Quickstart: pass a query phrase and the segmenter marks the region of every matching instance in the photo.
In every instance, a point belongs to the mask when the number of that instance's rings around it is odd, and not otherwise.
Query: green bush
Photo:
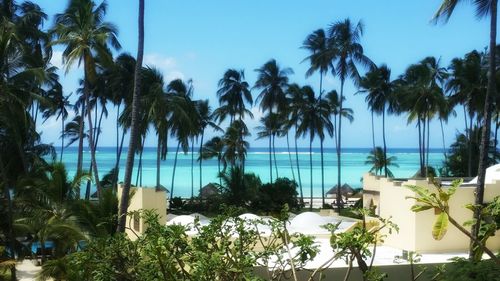
[[[494,261],[490,260],[483,260],[479,262],[475,263],[463,258],[457,258],[451,263],[445,265],[439,268],[437,274],[436,281],[468,281],[472,280],[479,281],[500,281],[500,267]]]

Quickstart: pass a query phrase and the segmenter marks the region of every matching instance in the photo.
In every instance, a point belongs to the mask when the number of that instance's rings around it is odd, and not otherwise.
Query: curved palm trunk
[[[312,148],[312,143],[313,139],[311,135],[310,140],[309,152],[310,168],[310,210],[312,210],[313,206],[313,171]]]
[[[303,189],[302,185],[300,169],[299,158],[298,148],[297,141],[297,125],[295,128],[295,139],[294,137],[295,151],[296,160],[297,170],[297,174],[299,182],[300,194],[301,202],[303,202],[304,198],[303,193]]]
[[[273,134],[272,139],[273,156],[275,165],[276,178],[279,178],[277,162],[276,156],[275,143],[275,134]]]
[[[119,168],[121,156],[123,150],[123,146],[125,134],[126,134],[125,129],[123,129],[120,143],[119,147],[116,161],[115,165],[115,169],[116,173],[115,174],[115,178],[113,184],[113,188],[115,189],[117,188],[118,178],[119,180],[120,166]]]
[[[496,55],[497,11],[497,0],[491,2],[490,42],[489,49],[490,55],[489,60],[488,83],[484,107],[484,113],[483,128],[481,136],[481,142],[479,156],[478,180],[477,182],[475,202],[476,206],[482,206],[484,199],[484,190],[486,169],[488,164],[488,151],[490,143],[491,115],[493,107],[493,100],[496,96],[496,83],[495,79],[496,69],[495,65]],[[471,239],[469,255],[469,259],[482,258],[478,254],[478,250],[475,250],[476,245],[473,241],[475,239]],[[479,235],[480,223],[477,223],[472,226],[472,237],[477,239]],[[481,216],[482,208],[475,208],[473,219],[477,222],[480,222]]]
[[[388,177],[387,158],[387,148],[386,144],[385,125],[385,108],[384,106],[382,113],[382,129],[383,143],[384,161],[384,174],[386,178]]]
[[[94,131],[92,120],[91,111],[89,106],[89,110],[87,110],[87,121],[89,126],[88,139],[88,143],[90,148],[91,156],[91,162],[93,169],[93,173],[97,190],[98,199],[101,200],[101,193],[102,193],[97,164],[95,156],[94,134],[93,129]],[[84,94],[87,105],[89,105],[89,99],[90,91],[87,78],[87,74],[85,71],[84,78]]]
[[[173,168],[171,184],[171,191],[170,196],[171,196],[170,200],[172,200],[174,194],[174,190],[175,176],[177,163],[179,150],[180,148],[180,142],[179,142],[177,147],[175,156],[174,160],[174,164]]]
[[[286,136],[287,146],[287,150],[289,158],[290,166],[292,174],[293,181],[296,182],[295,174],[292,160],[290,148],[289,139],[289,133],[287,132]]]
[[[199,172],[200,176],[199,183],[199,193],[201,196],[202,185],[203,177],[202,166],[202,162],[203,160],[201,156],[202,154],[203,145],[204,137],[204,132],[205,130],[204,127],[201,133],[201,136],[199,152],[200,157],[199,164]]]
[[[498,139],[499,119],[499,115],[497,112],[495,119],[495,126],[494,143],[494,158],[496,162],[498,155],[498,151],[497,147],[498,143]]]
[[[337,209],[339,213],[342,207],[341,186],[341,139],[342,119],[343,101],[344,79],[341,79],[341,88],[340,95],[339,108],[338,129],[337,151],[337,160],[338,180],[337,185],[338,185],[336,197]]]
[[[118,221],[117,228],[117,232],[124,232],[126,221],[126,215],[128,207],[129,196],[132,171],[134,163],[135,149],[137,144],[138,130],[139,96],[140,98],[140,72],[142,67],[144,48],[144,4],[145,0],[139,0],[138,30],[139,28],[138,37],[138,47],[137,58],[134,75],[134,88],[132,106],[131,134],[127,156],[127,160],[125,174],[124,185],[120,202]]]
[[[269,134],[269,162],[270,182],[272,185],[273,181],[273,176],[272,167],[273,169],[272,160],[272,134]]]
[[[136,178],[136,186],[142,186],[142,175],[143,167],[142,163],[145,139],[145,135],[142,139],[141,146],[139,154],[139,161]]]
[[[320,141],[321,167],[321,177],[322,195],[322,208],[324,208],[325,204],[325,195],[324,176],[324,153],[323,144],[324,140],[322,138]]]

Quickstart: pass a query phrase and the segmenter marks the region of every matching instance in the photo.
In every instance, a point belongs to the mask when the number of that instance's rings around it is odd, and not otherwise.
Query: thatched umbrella
[[[347,184],[343,184],[341,187],[341,195],[345,197],[348,197],[355,193],[355,191],[351,186]],[[338,185],[336,185],[332,187],[326,194],[327,197],[335,197],[337,193],[338,187]]]
[[[214,184],[210,183],[206,185],[200,190],[200,196],[202,199],[206,199],[208,198],[219,194],[219,190]]]

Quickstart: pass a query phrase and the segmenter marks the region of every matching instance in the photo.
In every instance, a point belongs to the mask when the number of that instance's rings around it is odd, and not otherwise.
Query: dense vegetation
[[[138,154],[138,167],[134,185],[142,185],[142,154],[147,133],[157,135],[157,188],[161,186],[160,164],[167,156],[167,146],[172,139],[177,146],[174,159],[182,152],[198,150],[199,173],[204,159],[217,158],[219,165],[220,183],[225,201],[274,213],[285,203],[296,208],[295,196],[306,197],[298,159],[289,158],[294,179],[279,178],[275,152],[275,139],[293,137],[296,151],[298,138],[308,137],[311,151],[314,139],[320,139],[323,197],[324,189],[323,147],[330,143],[337,149],[338,185],[342,185],[342,121],[353,121],[354,112],[346,106],[345,84],[349,79],[365,94],[369,109],[382,117],[383,143],[381,148],[373,140],[373,156],[367,160],[375,166],[372,170],[389,177],[394,158],[387,155],[385,120],[387,114],[406,115],[408,123],[415,124],[419,134],[420,176],[428,175],[430,122],[437,119],[442,125],[459,110],[463,110],[466,130],[459,134],[449,154],[445,152],[444,173],[455,176],[479,176],[476,205],[481,207],[486,165],[495,161],[500,107],[496,94],[499,76],[496,67],[496,1],[474,1],[479,15],[491,17],[491,38],[489,47],[484,51],[473,50],[462,57],[453,59],[447,68],[436,57],[427,57],[411,65],[398,77],[391,77],[390,68],[382,63],[378,66],[364,54],[362,42],[364,24],[347,19],[334,22],[325,29],[319,29],[306,36],[302,46],[309,53],[305,60],[311,65],[306,75],[319,74],[319,93],[310,86],[294,84],[288,77],[294,71],[271,58],[256,70],[258,77],[253,86],[245,79],[245,70],[228,69],[218,82],[218,108],[212,108],[207,100],[196,100],[193,83],[189,80],[166,81],[158,68],[142,66],[143,37],[139,37],[139,50],[137,59],[124,52],[113,57],[113,51],[121,50],[117,27],[105,20],[107,3],[97,4],[91,0],[70,0],[63,13],[55,15],[53,27],[45,28],[48,17],[36,3],[5,0],[0,2],[0,168],[0,245],[10,250],[1,252],[1,265],[9,264],[16,253],[25,254],[27,245],[38,245],[44,263],[46,259],[46,243],[52,243],[50,265],[64,267],[67,254],[78,251],[82,241],[90,241],[88,249],[109,250],[102,243],[124,251],[138,246],[116,235],[118,207],[115,188],[122,170],[120,162],[125,134],[131,134],[125,184],[131,186],[134,155]],[[252,117],[251,109],[256,104],[264,114],[256,137],[268,139],[270,183],[262,184],[257,177],[245,174],[245,161],[251,135],[245,121]],[[116,123],[116,166],[108,175],[103,177],[95,156],[102,130],[103,118],[113,118]],[[68,70],[80,63],[84,74],[75,97],[70,97],[61,84],[56,67],[51,64],[52,46],[62,46],[64,67]],[[52,117],[61,122],[61,151],[41,142],[39,123]],[[76,175],[67,175],[65,165],[60,163],[65,147],[74,143],[79,147]],[[436,17],[450,17],[458,1],[444,1]],[[340,81],[338,89],[323,89],[323,77],[330,75]],[[85,142],[90,150],[91,162],[88,167],[82,167]],[[204,183],[196,184],[191,176],[191,197],[195,197]],[[208,129],[219,131],[219,136],[205,142],[203,138]],[[169,189],[175,197],[175,164]],[[310,193],[312,198],[312,153],[310,153]],[[97,192],[97,202],[89,201],[94,185]],[[71,263],[74,257],[88,258],[85,251],[70,256]],[[116,107],[117,116],[107,116],[110,106]],[[114,258],[113,252],[104,252],[103,261]],[[138,249],[127,258],[135,257],[147,249]],[[479,226],[477,222],[471,236],[478,237]],[[144,0],[138,17],[144,19]],[[338,207],[343,206],[339,187]],[[11,267],[11,279],[15,280],[15,268]],[[481,209],[476,208],[474,217],[479,218]],[[71,109],[76,117],[67,121]],[[159,231],[182,231],[162,227]],[[120,213],[128,207],[124,199]],[[152,269],[142,263],[144,273]],[[192,171],[196,165],[193,152]],[[245,266],[238,273],[247,274]],[[81,266],[96,265],[89,261]],[[129,262],[144,262],[139,258]]]

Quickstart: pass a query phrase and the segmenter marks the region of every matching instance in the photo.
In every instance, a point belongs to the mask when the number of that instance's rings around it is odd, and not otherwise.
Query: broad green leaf
[[[444,236],[446,233],[448,227],[448,223],[449,221],[447,213],[443,212],[441,212],[436,218],[432,231],[433,238],[436,240],[441,240]]]
[[[433,208],[433,206],[425,205],[414,205],[411,207],[411,211],[415,212],[419,212],[427,210]]]

